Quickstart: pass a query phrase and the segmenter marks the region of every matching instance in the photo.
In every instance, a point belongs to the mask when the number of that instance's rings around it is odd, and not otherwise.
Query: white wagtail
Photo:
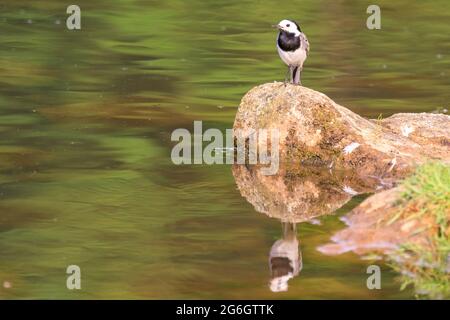
[[[284,63],[288,65],[288,71],[290,74],[290,79],[291,83],[301,85],[301,79],[300,81],[301,72],[303,68],[303,64],[306,59],[309,52],[309,43],[307,37],[301,30],[299,25],[294,21],[286,20],[282,20],[279,24],[274,26],[276,28],[280,30],[277,39],[277,48],[280,56]]]

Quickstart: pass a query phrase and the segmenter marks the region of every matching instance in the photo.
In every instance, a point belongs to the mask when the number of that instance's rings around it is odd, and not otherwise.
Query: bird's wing
[[[301,42],[301,46],[303,49],[304,47],[307,54],[308,54],[310,49],[310,45],[308,40],[305,34],[303,33],[301,33],[300,38]]]

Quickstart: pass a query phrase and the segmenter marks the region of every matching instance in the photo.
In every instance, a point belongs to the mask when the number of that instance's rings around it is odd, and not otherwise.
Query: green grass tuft
[[[450,229],[449,221],[450,215],[450,166],[439,163],[429,163],[418,168],[416,172],[402,183],[403,192],[400,206],[402,219],[428,219],[427,226],[423,231],[427,236],[427,245],[421,245],[406,243],[391,257],[391,265],[396,271],[401,272],[402,290],[409,285],[413,285],[419,297],[427,297],[441,299],[450,297],[450,241],[449,237]],[[392,220],[400,218],[397,213]]]

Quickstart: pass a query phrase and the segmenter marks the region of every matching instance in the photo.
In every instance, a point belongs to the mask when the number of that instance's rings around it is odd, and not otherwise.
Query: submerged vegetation
[[[426,296],[432,298],[450,298],[450,226],[449,222],[450,216],[450,166],[438,163],[430,163],[420,167],[414,175],[404,181],[401,186],[403,190],[399,204],[399,212],[387,223],[391,223],[398,218],[407,221],[417,219],[421,221],[420,226],[414,233],[424,233],[425,237],[421,241],[405,242],[398,251],[390,255],[391,265],[395,270],[401,273],[402,289],[410,285],[414,286],[418,297]]]

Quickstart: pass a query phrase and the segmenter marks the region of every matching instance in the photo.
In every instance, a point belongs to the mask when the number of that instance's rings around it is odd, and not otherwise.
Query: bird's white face
[[[277,27],[279,30],[294,34],[297,36],[300,35],[300,31],[299,31],[297,26],[295,22],[288,20],[281,20],[277,26]]]

